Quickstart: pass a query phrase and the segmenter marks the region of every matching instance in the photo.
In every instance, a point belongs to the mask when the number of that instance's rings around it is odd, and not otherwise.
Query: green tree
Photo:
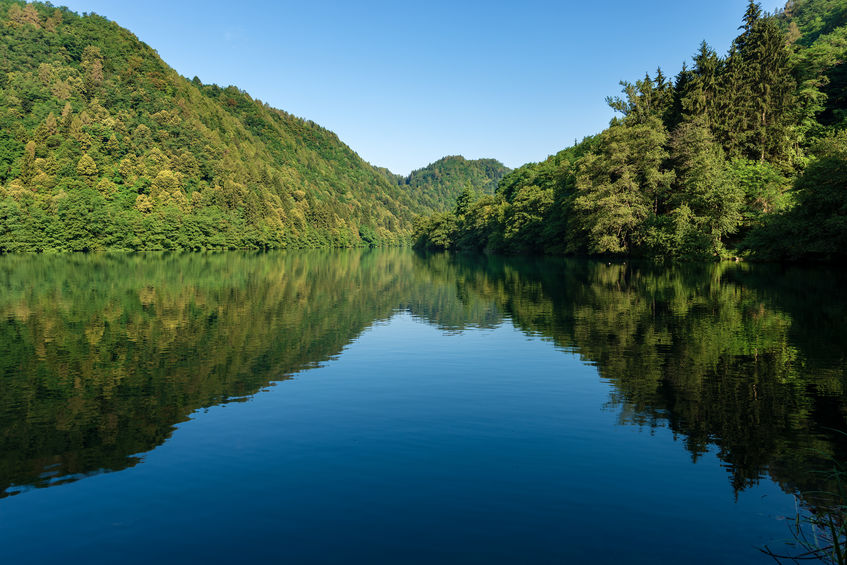
[[[36,145],[34,141],[30,141],[25,145],[24,154],[21,161],[20,170],[20,178],[25,185],[29,186],[36,173],[35,162]]]
[[[469,183],[466,184],[461,193],[457,198],[454,210],[454,214],[460,219],[464,217],[468,211],[471,205],[478,197],[477,193]]]
[[[545,189],[532,185],[520,189],[505,212],[504,240],[512,251],[524,251],[539,252],[545,249],[544,232],[544,222],[554,201],[552,189]]]
[[[104,80],[103,65],[103,58],[100,49],[94,45],[89,45],[84,49],[82,57],[81,68],[84,77],[83,82],[85,95],[90,99],[95,97],[101,86]]]
[[[761,161],[779,162],[789,166],[793,163],[793,149],[796,143],[793,108],[796,85],[792,75],[789,44],[786,37],[773,17],[763,17],[759,4],[750,0],[743,19],[742,32],[734,43],[728,64],[729,70],[724,88],[731,101],[724,114],[731,119],[723,128],[733,130],[729,147],[732,156],[743,156]]]
[[[711,127],[717,121],[719,112],[718,107],[723,94],[720,89],[720,75],[722,71],[722,62],[715,51],[704,41],[701,45],[699,51],[693,58],[694,64],[689,80],[684,86],[680,85],[684,92],[680,93],[682,106],[686,115],[705,119],[707,126]]]
[[[765,226],[752,233],[747,243],[764,258],[832,260],[847,257],[847,131],[820,140],[813,148],[815,157],[795,183],[797,205],[793,209],[769,219]]]
[[[435,214],[427,218],[419,218],[415,224],[414,239],[416,247],[420,247],[426,249],[436,249],[445,250],[453,247],[456,236],[457,220],[455,215],[450,212],[442,212],[444,213]]]
[[[658,213],[660,204],[665,199],[674,174],[664,169],[663,164],[668,156],[665,146],[668,137],[659,118],[654,117],[636,125],[615,124],[599,136],[598,143],[600,150],[584,157],[577,163],[575,210],[578,228],[586,234],[589,252],[600,254],[626,254],[642,242],[644,224],[647,218]]]
[[[97,165],[91,156],[87,152],[81,156],[76,166],[76,174],[91,184],[98,175],[98,169]]]
[[[669,200],[669,207],[676,212],[675,219],[677,234],[683,219],[691,223],[690,228],[698,234],[699,238],[707,247],[699,252],[708,255],[721,255],[724,251],[724,241],[735,232],[742,220],[743,193],[731,174],[722,149],[711,134],[704,116],[683,122],[674,132],[670,141],[670,154],[676,175],[673,195]]]

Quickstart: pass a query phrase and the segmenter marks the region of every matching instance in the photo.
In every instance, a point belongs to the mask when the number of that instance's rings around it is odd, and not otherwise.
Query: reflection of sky
[[[508,321],[494,329],[445,332],[402,313],[365,331],[335,359],[259,393],[248,402],[224,404],[197,413],[134,468],[48,489],[38,489],[0,501],[0,544],[10,562],[123,562],[221,562],[271,560],[337,562],[529,562],[677,562],[747,562],[761,558],[754,546],[785,537],[787,529],[775,516],[792,512],[792,501],[770,482],[741,492],[736,503],[727,472],[712,452],[696,463],[668,430],[618,425],[618,414],[608,410],[609,385],[598,378],[596,369],[541,339],[516,331]]]
[[[237,3],[206,0],[119,2],[112,0],[62,0],[75,11],[99,13],[130,29],[154,48],[181,74],[224,85],[235,84],[261,100],[330,128],[370,162],[403,174],[449,154],[496,158],[513,167],[540,159],[604,128],[612,115],[603,98],[619,93],[618,80],[635,81],[660,66],[674,76],[704,38],[720,52],[727,51],[746,6],[746,0],[714,0],[707,2],[660,0],[645,3],[628,0],[587,1],[457,2],[444,0],[395,2],[375,1],[245,2]],[[765,10],[783,7],[785,0],[763,0]]]

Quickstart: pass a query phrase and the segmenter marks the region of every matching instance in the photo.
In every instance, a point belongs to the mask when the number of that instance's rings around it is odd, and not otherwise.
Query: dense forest
[[[539,163],[526,164],[501,179],[495,195],[479,195],[466,189],[452,211],[422,217],[416,223],[415,242],[423,248],[504,252],[653,257],[667,259],[705,259],[744,256],[766,259],[832,259],[846,256],[847,241],[847,5],[838,0],[791,0],[778,14],[766,14],[751,0],[741,20],[740,33],[723,56],[705,42],[672,80],[660,69],[634,82],[621,82],[623,95],[606,99],[617,114],[607,129]]]
[[[181,77],[161,60],[156,52],[120,26],[94,14],[81,15],[46,4],[0,0],[0,252],[230,248],[331,247],[390,244],[409,240],[414,215],[436,211],[453,202],[467,181],[483,190],[506,172],[500,164],[468,162],[469,172],[460,171],[465,160],[444,169],[448,174],[399,182],[396,177],[365,162],[331,132],[314,123],[273,108],[233,86],[224,88]]]
[[[409,176],[389,175],[400,186],[412,190],[425,205],[437,210],[446,210],[452,207],[458,197],[466,188],[482,194],[494,194],[499,181],[511,170],[495,159],[486,159],[468,160],[461,156],[447,156],[423,168],[412,171]]]

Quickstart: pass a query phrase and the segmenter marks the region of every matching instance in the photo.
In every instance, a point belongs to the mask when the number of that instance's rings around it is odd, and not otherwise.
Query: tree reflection
[[[847,461],[845,437],[832,430],[845,429],[845,355],[847,351],[847,299],[841,292],[847,277],[839,272],[728,263],[661,268],[639,264],[611,264],[578,260],[417,255],[401,249],[374,251],[51,257],[0,257],[0,496],[134,465],[142,454],[162,443],[195,409],[248,397],[272,383],[332,358],[375,321],[389,319],[399,308],[447,332],[500,325],[507,318],[519,329],[545,338],[590,362],[612,386],[608,406],[617,411],[621,425],[671,428],[695,460],[709,449],[725,463],[736,492],[769,475],[789,491],[827,490],[826,476],[809,471],[828,466],[826,460]]]

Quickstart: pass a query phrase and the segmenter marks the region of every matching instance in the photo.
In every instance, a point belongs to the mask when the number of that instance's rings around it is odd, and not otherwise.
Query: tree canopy
[[[847,187],[842,171],[847,142],[847,10],[838,2],[826,0],[795,0],[777,14],[766,14],[751,0],[741,19],[740,32],[723,57],[704,41],[672,81],[659,69],[634,82],[622,81],[622,95],[606,99],[617,114],[607,129],[543,161],[518,168],[501,179],[495,196],[466,205],[463,217],[416,220],[415,245],[438,249],[472,249],[511,253],[562,253],[616,256],[643,256],[669,260],[735,257],[835,259],[846,255],[843,197]]]
[[[306,247],[340,247],[399,243],[408,240],[414,215],[447,209],[466,180],[489,190],[506,169],[494,161],[467,162],[457,157],[432,172],[449,178],[438,181],[416,175],[403,181],[365,162],[333,133],[316,124],[271,107],[234,86],[223,87],[183,78],[161,60],[155,51],[117,24],[95,14],[80,15],[48,4],[0,0],[0,251],[40,251]]]

